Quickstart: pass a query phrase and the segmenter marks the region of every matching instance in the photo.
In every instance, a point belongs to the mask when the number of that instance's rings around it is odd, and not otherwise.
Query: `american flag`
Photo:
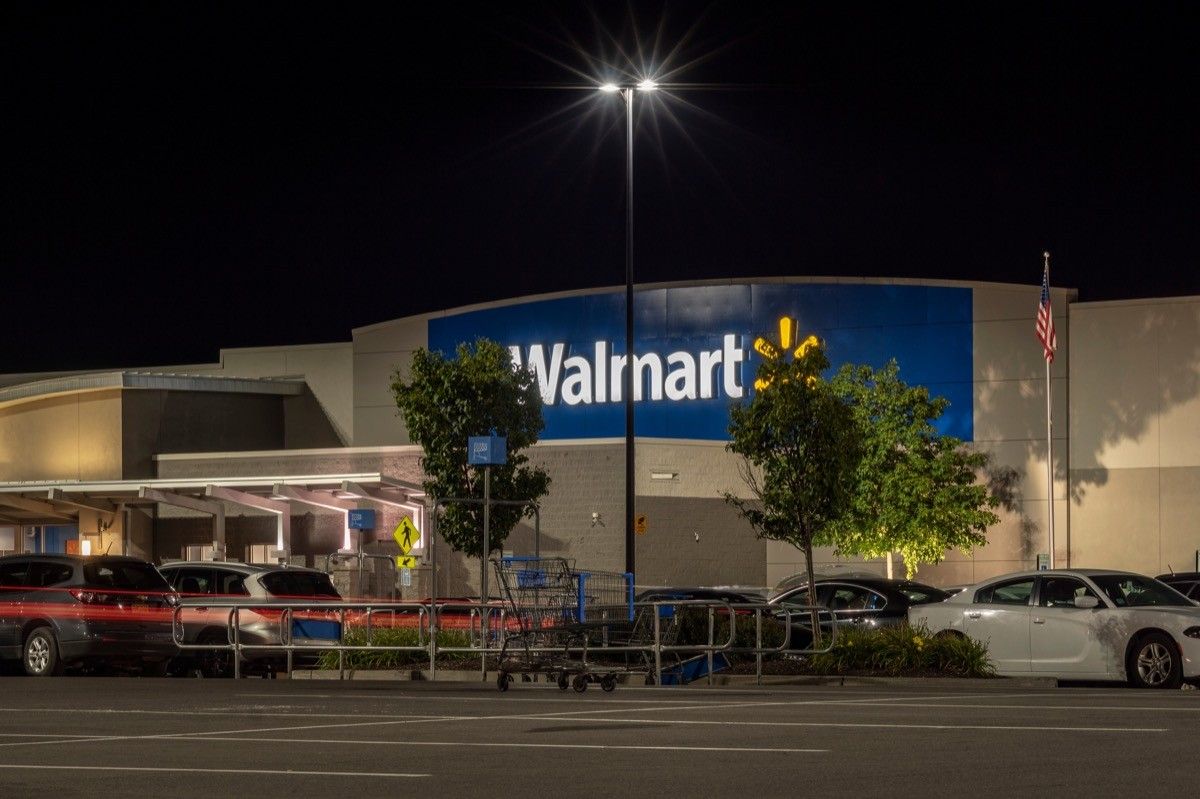
[[[1056,336],[1051,309],[1049,286],[1049,258],[1047,252],[1045,256],[1046,260],[1043,277],[1041,296],[1036,319],[1035,329],[1038,340],[1043,344],[1044,356],[1047,362],[1052,362],[1057,346]]]

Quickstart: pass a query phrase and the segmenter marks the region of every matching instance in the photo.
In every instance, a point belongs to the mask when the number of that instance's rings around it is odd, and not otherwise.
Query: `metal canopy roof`
[[[422,487],[376,473],[149,479],[139,480],[0,482],[0,521],[15,524],[60,524],[75,521],[81,509],[113,514],[120,506],[157,505],[166,494],[187,499],[198,508],[217,503],[244,506],[249,501],[266,508],[279,507],[278,503],[293,502],[332,508],[359,501],[422,509],[425,493]]]
[[[0,404],[65,394],[113,389],[149,389],[182,391],[295,396],[303,393],[305,382],[301,379],[228,377],[215,375],[193,375],[130,371],[117,371],[63,376],[0,388]]]

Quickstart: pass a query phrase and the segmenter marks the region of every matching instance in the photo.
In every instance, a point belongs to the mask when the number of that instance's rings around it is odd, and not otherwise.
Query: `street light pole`
[[[620,86],[610,83],[600,85],[599,90],[606,93],[620,93],[626,107],[626,182],[625,203],[626,207],[625,288],[625,322],[626,352],[623,395],[625,410],[625,569],[630,574],[635,573],[635,457],[634,404],[634,303],[633,280],[633,203],[634,101],[635,91],[649,92],[659,88],[652,79],[645,79],[635,85]]]
[[[633,217],[634,91],[632,87],[627,87],[622,92],[626,107],[626,190],[625,305],[626,358],[624,387],[625,427],[625,572],[635,574],[635,478],[634,385],[633,230]]]

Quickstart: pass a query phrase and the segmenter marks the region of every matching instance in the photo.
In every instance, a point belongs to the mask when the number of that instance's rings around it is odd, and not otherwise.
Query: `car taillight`
[[[107,595],[97,593],[93,591],[84,589],[69,589],[69,592],[75,599],[84,604],[99,604],[107,599]]]

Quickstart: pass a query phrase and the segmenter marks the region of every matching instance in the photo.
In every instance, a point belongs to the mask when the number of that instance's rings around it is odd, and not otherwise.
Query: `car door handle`
[[[967,612],[967,617],[971,619],[977,619],[981,618],[981,612]]]

